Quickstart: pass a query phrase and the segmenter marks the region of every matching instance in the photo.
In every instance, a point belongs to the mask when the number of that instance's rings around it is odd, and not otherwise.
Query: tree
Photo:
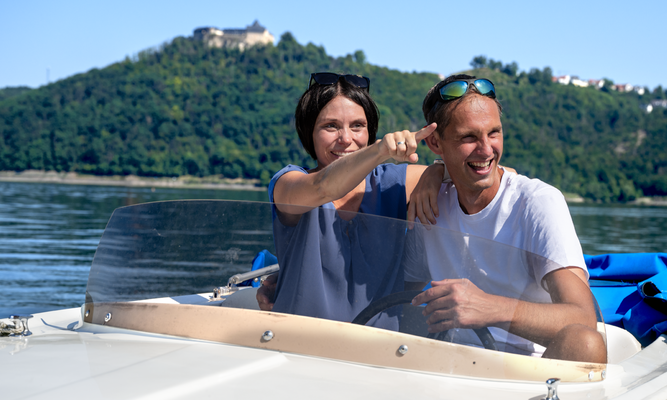
[[[474,57],[470,63],[471,67],[474,69],[478,69],[485,68],[487,65],[487,59],[484,55],[481,55]]]
[[[364,52],[362,50],[358,50],[354,52],[354,60],[358,63],[363,65],[366,61],[366,57]]]
[[[501,70],[503,73],[511,77],[513,77],[517,75],[518,69],[518,65],[516,62],[512,62],[512,63],[504,65]]]

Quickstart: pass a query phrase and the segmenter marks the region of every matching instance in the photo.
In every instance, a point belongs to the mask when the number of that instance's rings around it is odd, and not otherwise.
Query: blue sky
[[[557,2],[509,1],[347,1],[316,2],[312,1],[176,1],[172,0],[95,2],[75,0],[43,1],[20,1],[0,0],[0,87],[25,85],[36,88],[47,83],[47,71],[51,82],[94,68],[100,68],[179,36],[190,36],[196,27],[243,28],[257,19],[277,38],[289,30],[302,45],[310,42],[324,46],[329,54],[339,56],[363,49],[369,62],[403,71],[424,71],[448,74],[467,69],[473,56],[482,55],[507,63],[517,61],[520,70],[550,66],[557,75],[577,75],[583,79],[608,77],[617,83],[629,83],[653,88],[658,85],[667,86],[667,46],[664,39],[664,20],[667,13],[667,1],[561,1]]]

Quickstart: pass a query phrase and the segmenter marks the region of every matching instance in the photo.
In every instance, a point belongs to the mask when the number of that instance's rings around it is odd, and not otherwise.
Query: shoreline
[[[154,188],[195,189],[232,190],[267,191],[266,187],[257,186],[260,180],[240,179],[231,179],[218,176],[211,176],[202,178],[190,176],[182,176],[177,178],[162,177],[154,178],[131,175],[123,176],[101,176],[68,172],[45,171],[39,170],[27,170],[22,172],[8,171],[0,171],[0,182],[33,183],[44,183],[74,185],[109,186]],[[667,206],[667,197],[642,197],[628,203],[609,203],[612,204],[623,204],[637,206]],[[567,204],[599,204],[587,200],[577,194],[563,193]]]
[[[176,178],[163,177],[155,178],[131,175],[123,176],[102,176],[83,174],[72,172],[64,172],[33,170],[27,170],[22,172],[6,171],[0,171],[0,182],[33,183],[44,183],[74,185],[108,186],[160,188],[189,189],[237,190],[260,191],[267,191],[266,187],[258,187],[259,180],[238,179],[231,179],[214,176],[201,178],[190,176],[183,176]]]
[[[644,206],[667,206],[667,197],[640,197],[635,200],[624,203],[606,203],[612,205],[621,205]],[[563,193],[565,199],[568,204],[579,204],[583,205],[590,204],[604,204],[602,203],[595,202],[585,199],[578,194],[568,193]]]

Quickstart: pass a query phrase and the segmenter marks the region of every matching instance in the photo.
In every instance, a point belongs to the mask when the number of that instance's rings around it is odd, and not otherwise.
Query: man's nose
[[[482,137],[478,142],[478,151],[483,154],[486,155],[492,155],[493,153],[493,149],[491,141],[488,137]]]

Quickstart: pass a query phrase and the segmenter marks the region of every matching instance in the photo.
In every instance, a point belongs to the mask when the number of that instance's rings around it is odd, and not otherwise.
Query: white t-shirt
[[[560,191],[542,181],[504,171],[498,192],[489,205],[478,213],[471,215],[465,214],[460,207],[456,189],[451,182],[443,183],[438,198],[440,212],[435,229],[421,231],[426,261],[409,263],[405,267],[405,277],[406,281],[423,282],[446,279],[466,278],[486,293],[535,302],[550,303],[551,299],[542,281],[546,274],[563,267],[579,267],[587,273],[582,251],[567,205]],[[501,350],[522,354],[541,355],[544,347],[497,328],[490,328]],[[474,337],[471,343],[481,343]],[[466,339],[460,338],[457,342],[465,343]]]

